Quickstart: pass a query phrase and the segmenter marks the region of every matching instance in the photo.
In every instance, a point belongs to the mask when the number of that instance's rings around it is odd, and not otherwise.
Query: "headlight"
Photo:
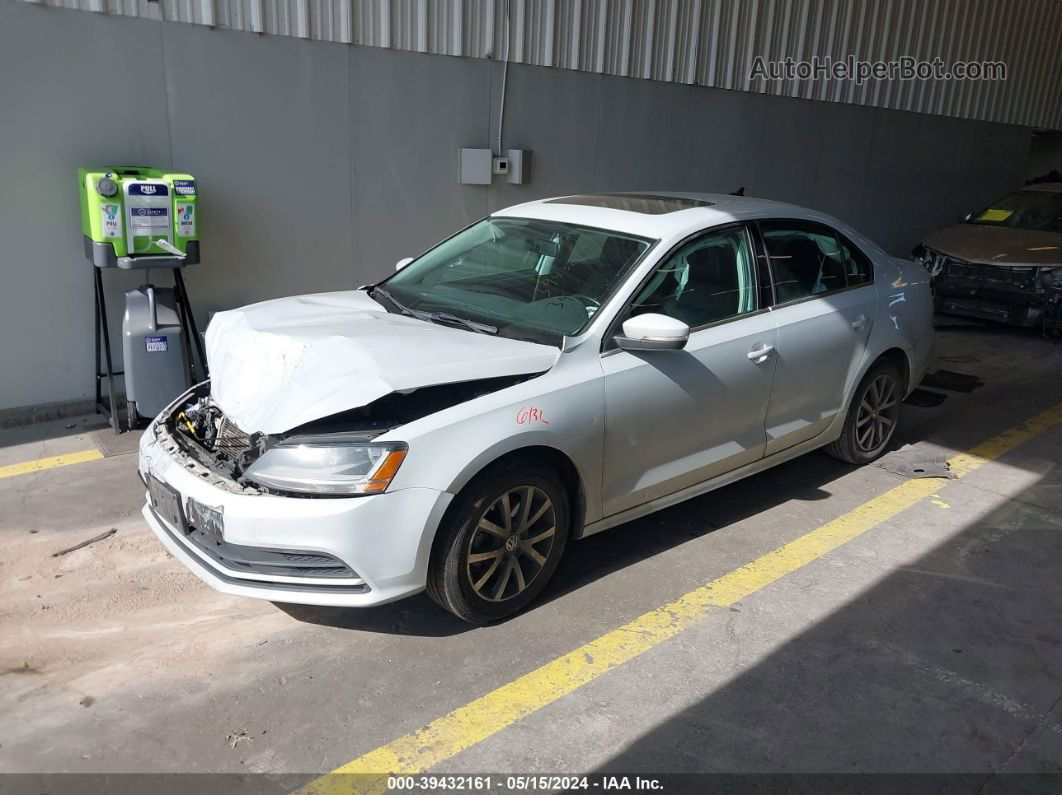
[[[407,446],[402,443],[373,443],[358,435],[330,434],[329,435],[292,437],[267,451],[246,470],[245,477],[255,483],[272,489],[297,493],[329,495],[359,495],[379,493],[386,489],[397,472],[407,452]]]

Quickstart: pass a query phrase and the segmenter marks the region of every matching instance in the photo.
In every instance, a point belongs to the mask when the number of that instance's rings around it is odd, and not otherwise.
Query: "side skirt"
[[[583,538],[644,516],[715,490],[820,448],[839,437],[844,414],[839,414],[840,422],[835,422],[823,433],[811,439],[744,466],[703,482],[607,517],[586,525],[576,538]]]

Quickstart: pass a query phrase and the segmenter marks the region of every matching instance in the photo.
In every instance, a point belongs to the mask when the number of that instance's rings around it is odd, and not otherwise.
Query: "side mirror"
[[[396,272],[400,270],[413,261],[414,257],[408,257],[401,259],[396,263],[395,268]]]
[[[623,336],[617,335],[615,341],[618,347],[624,350],[636,351],[680,350],[684,348],[688,340],[690,329],[688,325],[679,320],[662,314],[648,313],[629,318],[622,324]]]

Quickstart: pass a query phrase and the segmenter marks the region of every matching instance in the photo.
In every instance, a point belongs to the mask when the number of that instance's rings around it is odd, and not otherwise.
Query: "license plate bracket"
[[[154,511],[173,528],[182,532],[187,532],[187,527],[181,502],[181,498],[176,490],[151,475],[148,479],[148,491]]]

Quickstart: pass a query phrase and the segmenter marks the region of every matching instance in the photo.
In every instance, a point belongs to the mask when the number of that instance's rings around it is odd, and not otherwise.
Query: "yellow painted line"
[[[3,466],[0,466],[0,479],[22,475],[91,461],[103,458],[102,453],[95,449],[91,449]]]
[[[319,794],[381,789],[383,774],[411,774],[422,772],[472,746],[674,636],[701,620],[714,609],[731,606],[938,492],[948,481],[939,477],[907,481],[797,539],[630,622],[457,709],[412,732],[355,759],[307,785],[302,791]],[[1041,432],[1062,422],[1062,404],[1058,404],[1040,415],[948,460],[959,478],[966,475]],[[354,779],[353,774],[370,775],[369,779]]]
[[[966,452],[958,454],[949,460],[950,468],[960,477],[965,475],[1022,443],[1062,422],[1062,404],[1059,404],[1028,420],[978,445]]]

